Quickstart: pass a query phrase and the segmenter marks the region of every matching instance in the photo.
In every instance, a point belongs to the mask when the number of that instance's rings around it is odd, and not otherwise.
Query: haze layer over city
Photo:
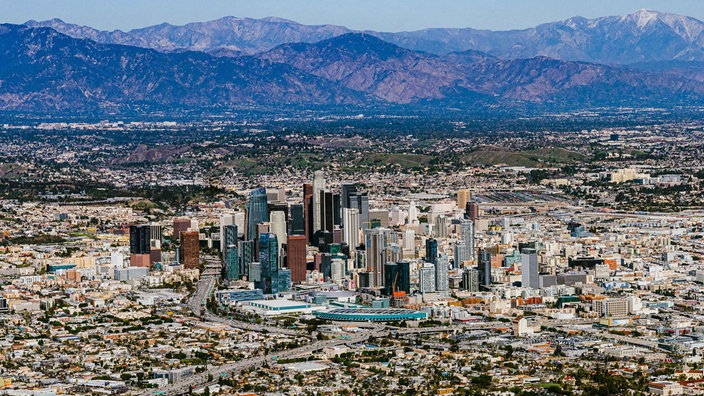
[[[73,395],[704,395],[704,179],[704,11],[696,2],[420,1],[357,2],[327,1],[47,1],[5,2],[0,39],[0,395],[34,396]]]

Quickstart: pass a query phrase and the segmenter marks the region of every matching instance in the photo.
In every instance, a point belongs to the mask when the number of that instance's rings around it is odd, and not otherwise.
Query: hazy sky
[[[470,27],[497,30],[525,28],[546,22],[565,19],[577,15],[588,17],[626,14],[641,8],[646,8],[692,16],[704,21],[704,0],[661,0],[657,1],[613,0],[389,0],[0,0],[2,10],[0,22],[21,23],[31,19],[40,20],[59,18],[65,21],[109,30],[116,29],[127,30],[167,22],[174,24],[211,20],[226,16],[249,17],[257,18],[275,16],[290,19],[306,24],[335,24],[361,30],[398,31],[420,29],[430,27]]]

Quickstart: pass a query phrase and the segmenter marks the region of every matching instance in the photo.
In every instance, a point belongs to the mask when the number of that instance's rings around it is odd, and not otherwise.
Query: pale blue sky
[[[21,23],[30,19],[41,20],[59,18],[65,21],[109,30],[116,29],[127,30],[167,22],[180,25],[190,22],[211,20],[226,16],[250,17],[257,18],[272,16],[287,18],[306,24],[334,24],[347,26],[353,29],[387,31],[414,30],[431,27],[468,27],[497,30],[527,28],[546,22],[565,19],[577,15],[591,18],[601,16],[626,14],[641,8],[646,8],[692,16],[704,21],[704,2],[700,0],[639,0],[390,0],[0,0],[1,10],[0,22],[11,23]]]

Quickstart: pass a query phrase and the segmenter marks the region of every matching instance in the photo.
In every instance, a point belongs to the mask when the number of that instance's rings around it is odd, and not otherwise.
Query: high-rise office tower
[[[249,202],[247,203],[248,229],[247,240],[253,240],[258,237],[257,230],[257,225],[268,221],[268,210],[266,189],[262,187],[251,190]]]
[[[240,266],[240,276],[247,276],[249,281],[253,281],[249,272],[251,263],[256,262],[256,256],[255,242],[251,240],[247,241],[240,241],[239,244]]]
[[[357,185],[353,183],[346,182],[341,184],[341,208],[351,208],[351,198],[352,194],[357,193]]]
[[[425,256],[425,261],[435,264],[437,263],[438,247],[438,242],[435,238],[430,238],[426,240],[425,251],[426,255]]]
[[[290,208],[290,219],[289,234],[294,235],[305,235],[305,225],[304,204],[292,204]]]
[[[254,283],[255,287],[260,288],[261,288],[261,264],[258,262],[251,262],[249,265],[247,272],[249,273],[249,277],[248,280]]]
[[[360,228],[359,221],[359,210],[352,208],[344,208],[343,211],[343,240],[350,247],[350,251],[354,251],[359,245],[359,232]]]
[[[313,236],[315,232],[314,227],[314,220],[313,197],[313,185],[306,182],[303,186],[303,196],[304,218],[305,234],[307,242],[312,242]]]
[[[220,227],[219,225],[220,230],[219,234],[220,242],[220,248],[222,256],[223,261],[226,261],[226,254],[227,246],[231,243],[225,242],[225,227],[229,225],[235,225],[235,218],[233,214],[222,214],[220,217]],[[237,239],[237,235],[235,235],[235,239]]]
[[[449,260],[446,254],[439,254],[435,266],[435,290],[438,292],[445,292],[449,291]]]
[[[150,243],[151,237],[151,231],[149,225],[130,225],[130,254],[149,254],[151,247]]]
[[[398,280],[399,275],[398,272],[398,267],[397,263],[393,262],[389,262],[384,264],[384,276],[383,293],[387,296],[391,296],[396,289],[396,283]]]
[[[330,281],[332,274],[332,255],[329,253],[320,253],[320,263],[319,272],[323,275],[325,282]]]
[[[293,283],[303,283],[306,279],[306,272],[307,268],[306,257],[306,248],[307,242],[304,235],[289,235],[287,241],[287,258],[288,266],[291,271],[291,279]]]
[[[181,232],[180,237],[181,242],[180,249],[180,261],[186,269],[199,268],[199,231],[188,231],[186,232]]]
[[[286,216],[285,212],[279,211],[271,212],[269,221],[270,225],[270,232],[277,235],[277,241],[285,242],[287,239],[287,235]]]
[[[237,249],[238,239],[238,227],[234,224],[230,224],[220,228],[221,232],[222,238],[220,242],[223,256],[223,262],[227,264],[229,259],[228,254],[228,250],[232,245]],[[238,274],[240,273],[238,268]]]
[[[262,233],[259,237],[259,259],[261,271],[261,287],[265,295],[266,294],[276,294],[279,292],[278,285],[278,269],[279,271],[278,261],[279,245],[275,234],[269,233]]]
[[[408,224],[418,224],[418,213],[417,208],[414,201],[412,199],[409,204],[408,217]]]
[[[382,287],[384,279],[384,266],[389,260],[390,252],[389,247],[392,242],[392,230],[384,228],[366,229],[364,233],[365,238],[366,260],[368,272],[371,272],[370,281],[370,287]]]
[[[236,244],[232,244],[227,246],[226,253],[226,257],[225,264],[223,268],[223,278],[229,281],[236,280],[240,279],[239,259],[238,252],[238,248]],[[232,225],[228,227],[237,227]]]
[[[445,216],[443,215],[438,215],[435,219],[435,236],[438,238],[446,238],[447,236],[447,220]]]
[[[332,233],[335,223],[335,214],[334,193],[327,191],[320,191],[320,201],[321,226],[319,230],[327,231]]]
[[[183,217],[173,218],[173,241],[180,241],[180,236],[181,232],[187,232],[191,226],[191,219]]]
[[[467,260],[471,261],[475,259],[475,244],[474,227],[474,223],[470,220],[464,219],[461,223],[461,236],[466,248],[466,254]]]
[[[435,276],[435,266],[430,263],[424,263],[422,267],[419,270],[419,291],[422,293],[430,293],[435,292],[435,283],[436,285]]]
[[[539,273],[538,256],[534,250],[524,249],[521,255],[521,262],[522,274],[521,278],[522,282],[522,287],[537,289],[539,288]]]
[[[357,209],[359,216],[359,224],[362,229],[366,229],[369,228],[369,206],[368,195],[359,191],[357,185],[351,184],[342,184],[341,205],[342,208]],[[344,218],[343,220],[343,226],[344,224]]]
[[[321,208],[323,207],[321,200],[324,197],[321,195],[324,191],[326,186],[326,182],[323,171],[319,170],[314,172],[313,187],[313,229],[312,231],[313,233],[319,230],[323,229],[323,224]]]
[[[461,189],[457,191],[457,206],[460,210],[464,210],[471,197],[471,194],[469,189]]]

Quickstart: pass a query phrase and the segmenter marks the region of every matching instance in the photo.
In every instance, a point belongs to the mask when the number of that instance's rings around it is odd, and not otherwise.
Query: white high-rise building
[[[321,206],[321,193],[325,190],[326,182],[323,171],[318,170],[314,173],[313,188],[313,225],[314,229],[311,232],[315,232],[322,229]]]
[[[419,270],[419,291],[422,293],[431,293],[436,291],[435,266],[431,263],[424,263],[422,267]]]
[[[449,260],[446,254],[439,254],[437,260],[435,267],[435,290],[438,292],[445,292],[449,291]]]
[[[278,241],[287,241],[286,215],[284,211],[272,211],[270,215],[270,232],[276,235]]]
[[[360,218],[358,209],[343,208],[343,222],[344,226],[343,231],[343,242],[347,243],[349,247],[351,252],[355,251],[357,246],[359,246],[359,235],[360,229],[359,220]]]
[[[408,216],[408,223],[411,224],[418,224],[418,215],[417,208],[414,201],[412,200],[411,200],[409,205]]]
[[[413,230],[408,229],[403,231],[403,249],[406,250],[415,250],[415,231]]]

